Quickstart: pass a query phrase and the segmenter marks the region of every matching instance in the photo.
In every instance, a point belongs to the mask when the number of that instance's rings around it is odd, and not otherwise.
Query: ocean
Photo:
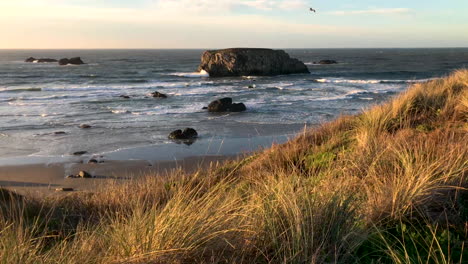
[[[201,155],[232,155],[249,152],[288,140],[304,129],[333,119],[344,114],[355,114],[373,105],[381,103],[407,88],[411,83],[422,82],[444,76],[457,69],[468,67],[468,48],[449,48],[445,49],[300,49],[286,50],[292,57],[300,59],[309,67],[311,74],[301,74],[269,77],[247,76],[235,78],[210,78],[196,71],[203,50],[0,50],[0,165],[42,162],[60,162],[72,159],[75,151],[87,151],[86,158],[98,156],[114,160],[175,160],[186,157]],[[212,101],[224,97],[232,97],[234,102],[243,102],[249,110],[241,113],[211,114],[202,109]],[[80,56],[86,64],[78,66],[60,66],[56,63],[25,63],[25,59],[31,56],[37,58],[59,58]],[[171,131],[191,127],[198,131],[199,137],[193,144],[182,144],[171,141],[167,137]],[[323,59],[334,59],[340,64],[318,65],[312,63]],[[152,98],[149,93],[156,91],[169,95],[167,99]],[[92,129],[79,129],[80,124],[90,124]]]

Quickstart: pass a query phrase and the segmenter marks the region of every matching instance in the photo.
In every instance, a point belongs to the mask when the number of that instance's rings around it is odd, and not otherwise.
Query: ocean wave
[[[184,72],[179,72],[171,73],[167,74],[167,75],[183,77],[192,78],[196,78],[209,77],[209,73],[204,70],[203,70],[199,72],[188,72],[190,73]]]
[[[173,72],[177,72],[177,70],[171,69],[158,69],[150,71],[153,73],[162,73]]]
[[[328,79],[322,78],[324,79],[317,79],[314,81],[321,83],[343,83],[360,84],[376,84],[380,83],[380,80],[361,80],[343,79]]]
[[[30,101],[45,101],[63,99],[77,99],[89,97],[86,95],[60,95],[56,94],[56,95],[43,96],[39,97],[23,97],[20,99],[17,100]]]
[[[39,103],[35,102],[37,103],[31,102],[25,102],[21,100],[22,101],[16,101],[8,102],[8,105],[15,106],[47,106],[47,103]]]
[[[132,115],[141,116],[165,115],[182,114],[186,114],[201,113],[207,111],[202,109],[202,108],[207,105],[203,103],[194,103],[187,107],[177,107],[169,106],[165,105],[157,106],[151,109],[138,110],[134,111],[131,112]]]
[[[129,83],[147,83],[150,81],[143,79],[129,79],[127,80],[123,80],[120,82]]]
[[[41,75],[12,75],[8,76],[9,78],[14,79],[29,79],[42,78],[45,76]]]
[[[20,87],[0,88],[0,93],[10,93],[33,92],[51,92],[55,93],[64,92],[93,92],[95,91],[104,94],[109,94],[109,92],[121,92],[128,89],[164,89],[185,88],[189,87],[216,86],[213,81],[188,81],[183,82],[179,81],[166,81],[138,79],[130,80],[123,80],[118,83],[112,84],[78,84],[66,85],[68,84],[53,84],[41,85],[41,87],[34,87],[22,88]]]
[[[325,101],[335,101],[339,100],[352,99],[373,100],[373,95],[382,94],[387,94],[395,91],[392,89],[374,89],[371,91],[364,89],[349,89],[345,90],[339,90],[331,91],[328,93],[324,93],[324,91],[318,91],[303,93],[286,94],[282,93],[279,95],[274,97],[266,97],[262,99],[255,98],[244,101],[246,103],[250,103],[254,108],[258,108],[261,105],[273,105],[271,106],[279,105],[283,106],[288,105],[293,105],[299,102],[309,102],[316,101],[320,102]]]
[[[9,93],[26,92],[38,92],[42,91],[42,88],[19,88],[11,89],[3,88],[5,89],[0,89],[0,93]]]
[[[115,59],[110,59],[107,61],[118,62],[141,62],[140,60],[131,58],[117,58]]]
[[[328,64],[320,64],[312,62],[305,62],[304,64],[308,66],[323,66]]]
[[[10,98],[0,99],[0,102],[12,102],[18,100],[17,98],[14,97]]]
[[[84,79],[91,78],[100,78],[100,76],[95,74],[83,74],[76,76],[79,78],[86,78]]]
[[[112,113],[117,114],[125,114],[132,113],[128,110],[111,110]]]
[[[414,83],[418,83],[425,82],[433,80],[438,78],[421,79],[409,80],[387,80],[369,79],[365,80],[357,79],[349,79],[333,78],[329,79],[323,78],[321,79],[316,79],[315,81],[319,83],[340,83],[361,84],[399,84]]]
[[[369,92],[364,90],[358,89],[354,90],[352,90],[347,92],[343,94],[331,96],[326,96],[312,99],[312,101],[330,101],[339,100],[348,99],[354,96],[361,94],[366,94]]]
[[[439,78],[426,78],[428,79],[423,79],[405,80],[381,80],[380,83],[386,83],[390,84],[395,83],[395,84],[406,83],[410,83],[408,84],[415,83],[421,83],[436,80]]]
[[[247,76],[242,76],[242,79],[248,80],[252,80],[261,79],[265,77],[266,76],[259,76],[251,75],[253,76],[249,75]]]
[[[282,90],[289,87],[293,87],[297,85],[298,84],[293,83],[289,83],[281,82],[279,83],[275,83],[271,86],[267,87],[269,88],[273,88],[271,87],[276,88]]]

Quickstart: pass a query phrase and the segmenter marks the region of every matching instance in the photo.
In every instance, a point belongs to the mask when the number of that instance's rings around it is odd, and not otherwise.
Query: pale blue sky
[[[468,0],[445,0],[382,1],[362,0],[320,1],[296,0],[98,0],[0,0],[0,48],[198,48],[249,47],[291,48],[390,47],[468,47]],[[317,13],[308,12],[309,7],[315,8]]]

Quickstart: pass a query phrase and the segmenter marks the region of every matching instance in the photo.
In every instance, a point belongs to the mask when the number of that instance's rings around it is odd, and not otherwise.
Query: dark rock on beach
[[[66,192],[74,191],[74,189],[72,188],[66,187],[62,187],[64,188],[58,188],[54,189],[57,191]]]
[[[212,50],[204,52],[201,58],[201,63],[198,68],[198,72],[203,70],[209,73],[210,77],[244,76],[252,75],[261,76],[270,76],[287,74],[306,73],[310,73],[306,65],[297,59],[291,58],[285,51],[281,50],[246,48],[230,48],[232,49]]]
[[[77,176],[80,178],[93,178],[91,174],[85,171],[80,171]]]
[[[164,94],[157,91],[156,91],[152,93],[151,92],[152,97],[157,98],[167,98],[167,95]]]
[[[79,173],[75,175],[68,175],[66,178],[70,179],[75,178],[93,178],[93,176],[89,173],[85,171],[79,171]]]
[[[74,57],[69,59],[67,58],[63,58],[58,61],[59,65],[80,65],[85,64],[81,59],[80,57]]]
[[[233,112],[242,112],[247,110],[246,106],[242,103],[233,103],[231,106],[230,111]]]
[[[194,138],[198,137],[198,134],[196,130],[192,128],[188,128],[184,129],[184,130],[182,134],[186,137],[190,139],[190,138]]]
[[[63,135],[67,133],[64,131],[57,131],[53,133],[55,134],[53,135]]]
[[[187,140],[194,139],[198,137],[198,134],[196,130],[192,128],[185,128],[183,131],[179,129],[180,130],[176,130],[170,133],[168,137],[169,139],[178,140]]]
[[[130,96],[126,95],[122,95],[118,96],[124,99],[130,99]]]
[[[227,112],[232,104],[232,98],[223,98],[211,102],[208,106],[208,111],[211,112]]]
[[[82,124],[78,127],[82,129],[87,129],[91,128],[91,125],[86,124]]]
[[[34,62],[36,59],[34,57],[30,57],[26,59],[25,62]]]
[[[87,153],[87,151],[76,151],[78,152],[74,152],[73,155],[78,156],[79,156],[83,155]]]
[[[232,98],[221,98],[223,99],[219,99],[212,102],[208,105],[208,111],[211,112],[238,112],[247,111],[246,106],[242,103],[232,103]]]
[[[321,60],[318,62],[314,62],[314,64],[337,64],[338,62],[334,60]]]

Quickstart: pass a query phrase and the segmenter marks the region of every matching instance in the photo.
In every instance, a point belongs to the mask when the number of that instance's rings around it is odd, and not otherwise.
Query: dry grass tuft
[[[7,263],[465,263],[468,259],[465,247],[468,239],[468,133],[468,70],[460,70],[445,78],[415,85],[388,103],[371,108],[356,116],[345,116],[302,133],[295,139],[245,158],[191,174],[177,171],[165,176],[151,175],[140,181],[114,185],[97,193],[81,193],[57,199],[36,200],[0,190],[0,263]]]

